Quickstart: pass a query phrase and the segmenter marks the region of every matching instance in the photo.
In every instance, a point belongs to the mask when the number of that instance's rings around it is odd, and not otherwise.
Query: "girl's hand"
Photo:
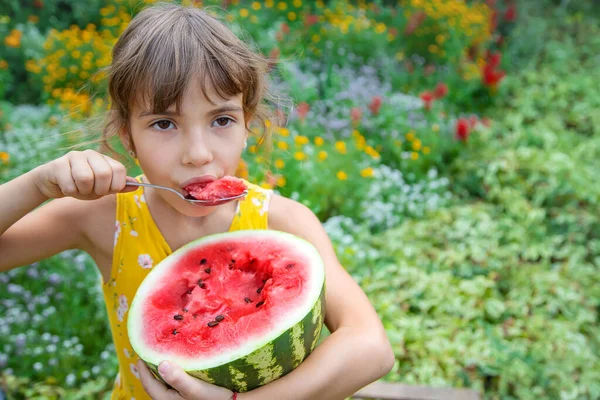
[[[123,164],[109,157],[92,150],[72,151],[61,157],[35,169],[35,183],[41,193],[48,198],[59,198],[68,196],[83,200],[94,200],[109,194],[133,191],[138,187],[125,185],[126,181],[134,179],[126,176],[126,169]]]
[[[143,387],[153,400],[228,400],[232,398],[233,392],[228,389],[210,384],[189,375],[174,363],[163,361],[159,366],[159,372],[163,378],[173,389],[168,388],[165,384],[156,378],[148,368],[145,363],[140,360],[137,365]]]

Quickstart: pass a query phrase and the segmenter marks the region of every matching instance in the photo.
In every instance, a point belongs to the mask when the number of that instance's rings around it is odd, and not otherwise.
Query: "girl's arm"
[[[67,249],[78,248],[88,251],[92,246],[84,233],[85,224],[93,214],[98,202],[85,200],[95,200],[125,188],[126,172],[123,165],[96,152],[90,150],[82,152],[73,152],[34,169],[0,186],[0,272],[31,263],[51,256]],[[43,205],[45,201],[54,198],[61,198]]]
[[[331,333],[311,354],[300,366],[287,375],[262,387],[238,396],[240,400],[257,400],[269,398],[284,399],[322,399],[326,400],[345,399],[363,387],[385,375],[392,369],[395,360],[391,346],[379,318],[365,294],[340,264],[336,256],[329,238],[316,216],[306,207],[294,201],[274,195],[269,213],[270,228],[288,232],[304,238],[312,243],[318,249],[324,260],[326,267],[326,318],[325,322]]]

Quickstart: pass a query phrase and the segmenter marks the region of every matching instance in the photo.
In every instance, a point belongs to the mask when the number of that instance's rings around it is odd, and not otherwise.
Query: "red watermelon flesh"
[[[170,275],[179,278],[166,280],[151,294],[142,310],[143,318],[154,329],[148,330],[144,339],[147,345],[159,351],[167,351],[171,354],[188,358],[210,357],[237,347],[254,338],[258,340],[270,330],[278,315],[305,302],[306,291],[302,287],[310,277],[309,258],[299,250],[292,249],[283,242],[272,241],[241,243],[237,241],[221,241],[186,253],[171,270]],[[260,253],[260,259],[252,256]]]
[[[225,176],[208,184],[204,183],[197,183],[189,185],[183,188],[195,199],[214,201],[225,198],[237,196],[241,194],[247,189],[245,184],[241,179],[230,176]]]

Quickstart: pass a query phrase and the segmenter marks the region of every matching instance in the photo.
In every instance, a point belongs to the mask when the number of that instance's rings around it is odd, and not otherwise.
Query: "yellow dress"
[[[128,338],[127,325],[128,308],[140,284],[154,266],[172,252],[153,219],[144,198],[144,187],[139,187],[137,191],[117,194],[117,202],[112,270],[110,279],[102,285],[110,326],[119,364],[119,372],[116,378],[111,399],[141,400],[150,398],[143,389],[136,366],[139,357],[134,353]],[[237,209],[229,229],[231,231],[246,229],[267,229],[269,203],[272,192],[245,181],[248,188],[248,195],[238,203]]]

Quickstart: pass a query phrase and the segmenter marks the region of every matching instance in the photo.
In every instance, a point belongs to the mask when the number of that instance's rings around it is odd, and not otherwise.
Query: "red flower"
[[[495,31],[498,25],[498,13],[495,9],[491,14],[490,19],[489,29],[490,33],[491,33]]]
[[[466,141],[467,140],[470,133],[469,123],[467,119],[463,118],[459,118],[456,123],[456,129],[455,134],[457,139],[462,141]]]
[[[424,71],[424,75],[427,76],[428,76],[434,73],[436,69],[435,65],[431,64],[429,64],[425,66]]]
[[[409,19],[406,27],[404,33],[406,35],[411,35],[424,21],[426,17],[426,13],[423,11],[419,11],[412,15]]]
[[[289,34],[290,30],[289,25],[287,23],[283,22],[280,27],[281,31],[285,34]]]
[[[494,70],[493,67],[488,64],[483,67],[483,80],[485,85],[490,87],[495,88],[501,80],[505,77],[505,71]]]
[[[378,115],[380,108],[382,104],[383,100],[381,96],[373,96],[372,100],[369,106],[368,107],[371,111],[373,115]]]
[[[305,27],[309,27],[317,23],[319,19],[317,15],[308,14],[305,19],[304,24]]]
[[[497,68],[500,64],[501,60],[501,56],[502,56],[500,52],[497,52],[491,53],[488,51],[486,55],[487,60],[487,64],[491,66],[493,69]]]
[[[495,7],[496,0],[486,0],[486,5],[487,3],[488,7],[493,8]]]
[[[515,21],[516,17],[516,7],[514,3],[512,3],[508,5],[508,7],[505,12],[504,18],[507,22],[511,22]]]
[[[446,96],[448,93],[448,87],[445,83],[441,82],[439,82],[436,87],[434,91],[434,95],[436,99],[442,98]]]
[[[362,117],[362,111],[360,108],[356,107],[352,107],[351,110],[351,118],[353,123],[359,123]]]
[[[481,121],[484,126],[489,127],[491,126],[491,120],[488,118],[486,117],[481,120]]]
[[[432,104],[435,99],[435,95],[431,92],[429,91],[425,91],[420,94],[420,96],[421,100],[426,104],[424,105],[426,110],[430,110]]]
[[[301,102],[300,104],[299,102],[297,109],[298,117],[303,121],[306,117],[310,109],[310,105],[305,102]]]

